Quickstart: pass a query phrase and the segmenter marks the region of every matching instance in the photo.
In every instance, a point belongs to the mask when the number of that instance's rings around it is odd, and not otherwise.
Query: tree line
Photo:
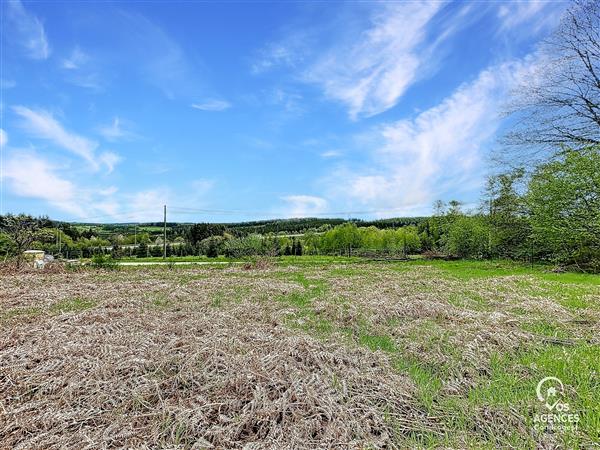
[[[496,155],[497,167],[489,176],[478,208],[467,212],[459,201],[436,202],[431,217],[385,219],[372,221],[315,218],[246,222],[235,224],[169,224],[167,235],[167,256],[199,255],[240,257],[259,255],[271,256],[312,254],[383,255],[405,256],[422,252],[431,257],[462,258],[507,258],[528,261],[544,261],[585,271],[600,272],[600,2],[582,0],[574,2],[565,14],[558,28],[540,48],[533,76],[527,78],[512,96],[507,112],[513,116],[514,125],[506,135]],[[153,232],[151,227],[140,227],[140,232],[131,234],[132,225],[113,224],[105,227],[111,236],[102,235],[102,227],[74,225],[24,215],[0,217],[0,250],[6,255],[19,255],[28,248],[35,247],[54,253],[88,257],[97,253],[109,253],[115,256],[161,256],[163,251],[162,232]]]
[[[267,256],[317,254],[404,256],[426,252],[429,256],[456,258],[507,258],[526,261],[544,261],[587,271],[600,272],[600,146],[590,146],[578,149],[563,148],[546,161],[537,165],[531,174],[521,168],[489,177],[480,206],[476,211],[464,212],[459,201],[435,202],[433,216],[418,221],[418,225],[382,229],[351,222],[309,231],[297,236],[278,235],[274,233],[237,235],[222,224],[201,223],[187,226],[184,233],[167,244],[167,256],[182,256],[195,255],[239,257],[262,255]],[[29,248],[39,248],[55,254],[70,252],[72,256],[90,257],[97,253],[110,254],[116,258],[124,256],[163,256],[162,236],[154,239],[146,232],[118,236],[111,241],[82,233],[69,226],[52,227],[55,223],[47,218],[35,218],[25,215],[0,217],[0,250],[6,255],[18,255]]]

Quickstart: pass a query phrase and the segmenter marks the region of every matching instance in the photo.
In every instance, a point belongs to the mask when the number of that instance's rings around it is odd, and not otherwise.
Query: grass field
[[[367,262],[350,258],[284,258],[276,264],[157,267],[2,275],[0,293],[0,448],[96,448],[100,447],[159,448],[495,448],[588,448],[600,442],[600,276],[556,273],[506,262],[433,261]],[[536,428],[535,417],[549,412],[536,396],[536,384],[546,376],[556,376],[565,384],[562,399],[579,418],[578,427],[551,432]]]

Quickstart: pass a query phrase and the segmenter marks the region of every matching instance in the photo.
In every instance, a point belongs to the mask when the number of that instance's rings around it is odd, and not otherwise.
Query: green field
[[[436,261],[382,262],[330,257],[291,257],[236,265],[128,267],[117,270],[83,270],[52,274],[34,273],[2,276],[0,324],[0,402],[6,422],[0,421],[0,447],[77,447],[84,439],[93,446],[193,448],[236,448],[249,445],[302,448],[328,447],[373,448],[589,448],[600,441],[600,276],[549,272],[547,267],[521,265],[504,261]],[[536,417],[549,411],[535,395],[538,382],[548,376],[558,377],[564,386],[559,399],[580,417],[576,429],[557,430],[535,429]]]
[[[181,257],[170,257],[166,258],[158,257],[144,257],[140,258],[136,257],[129,258],[125,257],[118,259],[117,262],[155,262],[159,263],[180,262],[215,262],[219,263],[226,262],[254,262],[258,259],[265,259],[255,257],[237,258],[233,258],[221,256],[212,258],[205,256],[185,256]],[[333,256],[280,256],[273,260],[277,265],[294,263],[303,264],[340,263],[351,263],[364,262],[364,258],[355,257]]]

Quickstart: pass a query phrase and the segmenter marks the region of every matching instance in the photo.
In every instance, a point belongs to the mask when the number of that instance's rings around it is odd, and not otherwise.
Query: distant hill
[[[417,225],[428,218],[424,217],[401,217],[366,221],[359,219],[321,218],[307,218],[279,219],[226,223],[218,223],[238,234],[249,234],[256,233],[260,234],[273,233],[301,233],[311,230],[321,230],[348,222],[352,222],[364,227],[373,226],[380,228],[394,228],[411,225]],[[139,230],[158,232],[163,226],[163,222],[148,222],[146,223],[105,223],[101,224],[95,223],[70,223],[71,226],[82,228],[92,228],[105,233],[122,232],[126,233],[132,232],[135,226]],[[192,225],[190,222],[167,222],[167,228],[171,231],[180,231]]]

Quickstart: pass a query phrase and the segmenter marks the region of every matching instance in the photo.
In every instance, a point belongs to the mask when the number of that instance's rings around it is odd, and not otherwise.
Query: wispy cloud
[[[569,4],[566,2],[553,2],[534,0],[521,0],[523,1],[499,3],[497,11],[497,17],[499,20],[499,30],[504,32],[508,30],[526,25],[527,34],[535,34],[546,28],[550,28],[558,22],[562,13]]]
[[[98,128],[98,132],[109,142],[115,142],[121,140],[129,140],[136,139],[138,136],[133,132],[125,128],[124,121],[118,117],[114,117],[112,123],[109,125],[102,126]]]
[[[62,59],[60,66],[63,70],[66,81],[74,85],[95,91],[100,91],[105,88],[106,82],[105,78],[101,74],[101,66],[98,61],[91,58],[88,53],[84,52],[79,46],[75,47],[67,58]]]
[[[301,114],[305,110],[301,104],[303,99],[302,95],[297,92],[279,87],[276,87],[271,91],[270,96],[270,102],[283,108],[286,112],[290,114],[295,115]]]
[[[120,209],[124,215],[126,210],[131,211],[128,216],[131,220],[144,221],[153,221],[162,220],[162,209],[163,205],[167,205],[167,213],[171,220],[181,220],[182,216],[185,220],[189,220],[189,215],[184,211],[170,211],[169,205],[189,205],[195,207],[201,207],[206,204],[209,192],[211,192],[215,184],[213,180],[205,179],[196,179],[186,184],[184,190],[178,190],[168,186],[161,186],[122,195],[123,205],[127,206]]]
[[[61,64],[62,68],[69,70],[73,70],[78,69],[83,65],[89,60],[89,56],[85,53],[78,47],[75,47],[69,57],[64,59]]]
[[[225,100],[217,99],[209,99],[198,103],[194,103],[190,105],[192,108],[204,111],[223,111],[228,109],[232,106],[231,103]]]
[[[295,68],[305,63],[308,56],[311,52],[309,42],[315,38],[311,33],[304,30],[289,34],[280,42],[274,42],[267,44],[264,48],[259,50],[257,56],[251,64],[251,70],[253,74],[260,74],[281,67],[290,67]]]
[[[50,54],[50,48],[44,27],[41,21],[34,15],[26,11],[20,0],[10,0],[6,2],[7,8],[7,18],[11,28],[11,36],[26,52],[31,59],[47,59]]]
[[[342,152],[338,150],[328,150],[323,152],[319,155],[323,158],[336,158],[342,156]]]
[[[196,98],[204,89],[201,79],[196,72],[194,67],[181,45],[162,27],[142,14],[128,10],[119,10],[117,14],[111,16],[113,37],[113,42],[120,47],[119,58],[116,63],[123,66],[132,65],[133,70],[139,74],[139,79],[160,89],[168,99],[185,98]]]
[[[377,8],[371,17],[370,26],[359,34],[355,42],[336,46],[320,58],[306,73],[306,79],[321,86],[328,97],[346,104],[352,118],[376,115],[394,106],[410,85],[416,81],[429,57],[427,49],[422,46],[426,36],[427,25],[444,4],[437,2],[411,2],[403,3],[384,4],[382,8]]]
[[[283,210],[283,214],[288,217],[306,217],[322,213],[326,210],[328,203],[325,199],[320,197],[307,195],[290,195],[281,197],[286,203],[286,205]]]
[[[47,140],[64,149],[84,159],[94,170],[98,170],[101,164],[105,164],[111,172],[117,161],[116,155],[106,154],[100,158],[96,158],[96,151],[99,143],[65,129],[62,124],[55,119],[52,114],[44,110],[35,110],[22,106],[14,106],[13,111],[23,119],[21,125],[25,131],[38,138]]]
[[[118,154],[110,151],[101,153],[98,158],[99,162],[106,166],[107,170],[107,173],[113,173],[114,168],[117,164],[123,160]]]
[[[506,93],[520,79],[533,69],[529,61],[516,61],[490,67],[482,71],[474,81],[464,84],[438,105],[419,114],[415,118],[402,120],[375,128],[371,138],[374,143],[371,155],[372,160],[358,168],[341,167],[325,181],[330,195],[340,200],[389,211],[409,213],[427,213],[433,200],[450,192],[457,195],[480,187],[482,170],[480,166],[484,151],[500,126],[499,107]]]
[[[171,190],[167,188],[161,187],[160,188],[150,189],[136,192],[126,196],[128,208],[131,212],[133,218],[137,220],[143,220],[153,216],[160,220],[163,205],[170,204],[173,197]]]
[[[24,129],[31,134],[36,137],[49,140],[61,147],[86,160],[93,166],[97,168],[97,164],[94,158],[94,153],[99,144],[82,136],[68,131],[54,118],[52,114],[44,110],[33,110],[23,106],[14,106],[13,111],[23,119],[21,124]]]
[[[94,72],[90,72],[70,71],[66,77],[66,81],[74,85],[94,91],[99,92],[103,90],[106,85],[100,74]]]
[[[445,3],[434,1],[410,2],[375,3],[365,7],[352,8],[351,14],[365,16],[344,22],[344,27],[337,26],[333,39],[321,39],[328,44],[316,46],[307,43],[315,40],[313,35],[318,32],[292,32],[278,43],[266,45],[252,66],[252,71],[256,74],[282,66],[292,68],[296,79],[320,87],[328,98],[346,105],[351,119],[374,116],[395,106],[411,85],[428,75],[435,68],[440,56],[436,52],[442,43],[469,21],[466,12],[469,6],[457,8],[450,13],[444,9]],[[443,29],[434,20],[443,9]]]
[[[202,205],[206,203],[208,194],[214,187],[214,181],[209,179],[198,179],[186,184],[184,188],[174,189],[169,186],[159,186],[155,188],[123,191],[112,185],[105,186],[99,185],[100,180],[76,177],[74,173],[66,167],[56,165],[32,149],[21,149],[9,148],[1,177],[12,194],[19,197],[40,200],[67,214],[71,218],[95,221],[139,221],[162,220],[162,206],[175,204],[175,200],[184,205]],[[116,156],[106,152],[99,157],[108,160]]]
[[[117,198],[118,190],[114,186],[106,187],[96,187],[94,180],[73,180],[73,172],[63,167],[55,165],[32,149],[23,150],[10,148],[2,176],[12,194],[25,198],[40,200],[77,219],[100,216],[117,219],[119,214],[123,212],[123,205],[129,206],[123,198]]]
[[[214,180],[206,179],[196,179],[191,182],[190,185],[194,194],[197,195],[203,195],[209,191],[213,188],[215,184]]]
[[[60,177],[53,166],[46,160],[31,152],[16,152],[5,162],[3,176],[13,193],[19,196],[43,200],[62,210],[80,217],[85,215],[85,210],[79,205],[84,204],[78,197],[81,193],[72,182]]]

